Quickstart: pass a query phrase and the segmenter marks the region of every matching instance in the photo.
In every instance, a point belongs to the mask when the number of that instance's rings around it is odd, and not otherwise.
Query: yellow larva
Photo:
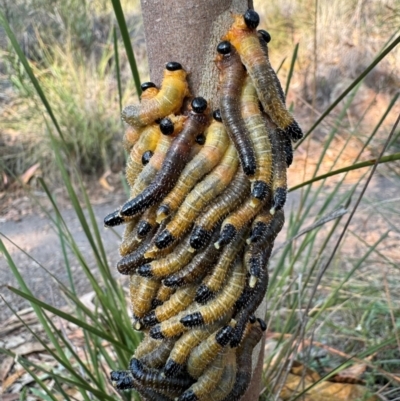
[[[154,279],[142,277],[138,279],[133,275],[130,280],[139,280],[139,284],[138,287],[134,286],[130,287],[130,296],[133,313],[135,317],[140,318],[144,317],[144,315],[150,311],[151,307],[152,299],[156,296],[158,289],[160,285],[160,281]]]
[[[187,73],[179,63],[170,62],[166,66],[163,81],[160,89],[156,96],[150,99],[143,99],[140,105],[127,106],[122,112],[122,118],[125,122],[134,127],[143,127],[153,122],[158,119],[177,112],[181,109],[184,98],[189,95],[188,85],[186,79]]]

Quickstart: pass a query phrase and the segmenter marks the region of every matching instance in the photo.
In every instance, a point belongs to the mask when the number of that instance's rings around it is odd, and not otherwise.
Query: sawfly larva
[[[152,350],[142,357],[140,359],[141,363],[143,363],[146,367],[153,368],[160,368],[165,365],[166,362],[175,343],[175,339],[168,339],[161,342],[157,341],[157,345]]]
[[[164,77],[159,92],[153,97],[149,99],[143,99],[140,104],[128,106],[122,111],[122,118],[125,122],[134,127],[141,127],[149,125],[156,120],[177,112],[181,109],[184,98],[189,95],[188,85],[186,80],[187,74],[180,64],[175,62],[166,63],[166,68],[164,71]]]
[[[255,29],[259,21],[259,15],[253,10],[249,10],[243,15],[234,15],[235,21],[228,32],[223,39],[231,42],[239,54],[241,60],[246,67],[249,75],[250,75],[255,86],[260,100],[265,111],[277,126],[281,130],[294,141],[302,138],[303,134],[298,124],[291,115],[282,101],[280,91],[277,87],[276,82],[276,75],[270,71],[273,71],[259,38]]]
[[[157,213],[158,221],[160,221],[178,209],[185,197],[200,179],[208,173],[219,163],[225,152],[229,143],[229,138],[223,125],[220,121],[215,119],[208,128],[206,132],[206,137],[204,145],[200,151],[186,166],[182,172],[176,185],[173,189],[161,203],[160,207]],[[160,236],[161,243],[166,243],[162,241]]]
[[[170,191],[176,183],[180,174],[189,160],[191,155],[191,149],[198,134],[204,131],[208,123],[207,106],[207,102],[204,98],[198,97],[193,99],[192,104],[192,110],[189,114],[188,118],[185,122],[182,132],[174,139],[166,155],[160,171],[159,171],[151,184],[140,194],[123,205],[120,211],[120,216],[130,216],[141,212],[156,203]]]
[[[256,171],[256,163],[253,145],[251,142],[249,133],[243,122],[240,111],[240,102],[238,102],[242,85],[246,74],[239,56],[234,47],[228,42],[221,42],[218,46],[217,66],[220,71],[220,84],[219,88],[220,96],[220,109],[223,122],[231,139],[235,145],[237,151],[241,162],[242,168],[246,175],[253,176]]]
[[[130,298],[133,312],[134,316],[140,319],[146,315],[151,309],[152,299],[156,296],[158,289],[160,285],[160,281],[155,279],[141,277],[139,282],[139,286],[134,288],[130,287]],[[134,327],[139,331],[140,326]]]
[[[226,359],[224,370],[220,381],[218,385],[209,395],[209,401],[220,401],[229,394],[232,390],[235,382],[236,376],[236,368],[237,370],[236,361],[236,353],[234,348],[228,351]]]

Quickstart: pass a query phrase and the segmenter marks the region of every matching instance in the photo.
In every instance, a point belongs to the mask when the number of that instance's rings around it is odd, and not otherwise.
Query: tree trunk
[[[178,61],[190,74],[188,79],[192,96],[203,96],[209,103],[213,110],[218,108],[218,98],[217,94],[218,80],[218,73],[214,60],[216,56],[216,47],[233,22],[231,14],[236,13],[242,14],[249,8],[253,7],[252,0],[141,0],[148,56],[150,77],[158,86],[161,82],[165,64],[171,61]],[[263,359],[264,339],[253,351],[253,378],[248,390],[241,401],[257,401],[260,390]],[[264,319],[266,308],[265,301],[257,311],[257,315]]]

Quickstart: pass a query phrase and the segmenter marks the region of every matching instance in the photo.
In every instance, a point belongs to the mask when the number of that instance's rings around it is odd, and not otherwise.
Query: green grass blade
[[[119,0],[111,0],[121,34],[128,59],[131,68],[132,74],[134,80],[137,93],[139,98],[141,91],[141,82],[133,50],[123,11]]]
[[[122,112],[122,88],[121,83],[120,68],[119,57],[118,44],[116,28],[114,25],[113,32],[114,51],[115,63],[115,67],[118,87],[119,103],[120,112]]]
[[[290,87],[290,83],[293,75],[295,63],[297,59],[298,51],[299,47],[299,43],[298,42],[295,46],[292,57],[290,67],[286,84],[285,93],[285,98],[288,94],[288,92]]]
[[[121,343],[117,341],[112,337],[102,331],[95,328],[83,321],[68,314],[46,303],[39,300],[33,296],[17,289],[13,287],[8,286],[7,288],[14,293],[27,300],[38,307],[46,310],[63,319],[75,324],[83,329],[88,331],[97,336],[103,339],[108,341],[118,347],[128,352],[132,352],[126,345]]]
[[[377,65],[400,43],[400,36],[398,36],[387,48],[380,53],[378,57],[359,75],[338,97],[325,111],[310,128],[301,140],[295,145],[296,150],[301,144],[314,130],[331,112],[340,102],[342,100],[350,93],[352,89],[356,87],[368,74]]]
[[[5,16],[0,9],[0,24],[4,29],[18,57],[30,79],[42,102],[46,109],[62,140],[65,141],[61,130],[56,118],[48,101],[42,89],[29,64],[27,59],[24,54],[14,34],[11,29]]]
[[[367,167],[371,167],[376,163],[376,159],[370,159],[370,160],[358,163],[329,172],[303,182],[290,188],[289,193],[303,187],[307,186],[313,183],[327,178],[333,176],[343,173]],[[385,156],[379,159],[378,164],[386,163],[395,161],[400,160],[400,152]]]

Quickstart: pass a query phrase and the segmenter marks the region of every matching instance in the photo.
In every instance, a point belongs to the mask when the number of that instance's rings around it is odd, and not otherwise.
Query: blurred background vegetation
[[[254,0],[254,6],[261,16],[261,27],[271,32],[270,57],[287,93],[287,103],[309,137],[296,148],[294,165],[289,169],[289,183],[291,188],[329,172],[333,176],[293,191],[286,209],[286,230],[280,237],[270,265],[271,277],[268,295],[268,327],[277,341],[268,350],[265,366],[265,384],[262,400],[278,399],[279,387],[286,370],[271,367],[296,358],[323,374],[363,362],[362,380],[384,400],[400,400],[400,300],[398,243],[400,238],[399,161],[381,164],[348,230],[344,225],[347,216],[319,226],[318,221],[336,209],[351,211],[370,170],[364,168],[350,171],[353,164],[378,157],[400,111],[400,76],[399,72],[400,46],[392,46],[400,35],[400,0],[269,0]],[[44,211],[58,235],[69,280],[51,279],[70,307],[68,314],[37,298],[14,262],[6,240],[0,247],[20,288],[11,290],[30,302],[43,328],[37,339],[47,346],[54,368],[22,356],[18,360],[41,387],[25,386],[23,399],[100,399],[115,400],[120,399],[108,382],[108,370],[125,368],[140,336],[132,332],[126,298],[126,281],[116,275],[105,253],[92,203],[83,183],[99,187],[98,179],[110,172],[122,182],[125,158],[122,146],[123,127],[119,118],[120,107],[137,101],[136,90],[113,8],[114,0],[0,0],[1,8],[56,117],[63,140],[52,124],[22,61],[0,26],[0,194],[11,194],[20,177],[34,165],[40,166],[27,189],[39,189],[52,205],[52,212]],[[149,80],[139,1],[123,0],[122,4],[141,80]],[[60,210],[54,192],[64,187],[67,201],[72,205],[93,252],[93,258],[85,258]],[[78,274],[86,277],[96,297],[89,309],[73,286]],[[55,316],[83,330],[83,339],[79,344],[51,319]],[[397,127],[385,152],[400,160],[400,131]],[[52,269],[47,260],[35,261],[41,269]],[[16,356],[8,349],[0,348],[0,353],[12,358]],[[363,79],[363,74],[377,58],[379,62]],[[72,258],[81,271],[71,272]],[[28,194],[40,204],[42,200],[32,191]],[[379,56],[389,46],[393,47],[384,58]],[[315,339],[321,343],[318,347],[309,346]],[[285,399],[300,399],[298,392]],[[341,176],[332,172],[342,168]],[[342,231],[345,239],[338,243]]]

